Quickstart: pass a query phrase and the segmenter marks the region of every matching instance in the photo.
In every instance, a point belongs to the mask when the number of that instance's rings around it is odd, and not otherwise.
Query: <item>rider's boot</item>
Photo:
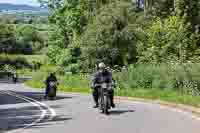
[[[98,108],[99,107],[98,102],[98,97],[94,97],[95,106],[94,104],[93,108]]]
[[[92,107],[94,108],[98,108],[98,104],[97,104]]]
[[[110,97],[111,99],[111,107],[114,108],[115,108],[114,99],[114,91],[111,91]]]
[[[115,105],[112,99],[111,102],[111,107],[114,108],[115,108]]]

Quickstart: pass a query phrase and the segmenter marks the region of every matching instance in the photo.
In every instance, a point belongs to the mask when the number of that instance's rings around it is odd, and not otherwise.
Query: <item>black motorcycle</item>
[[[109,95],[109,91],[112,89],[111,84],[107,83],[102,83],[99,88],[98,90],[100,95],[99,98],[98,103],[99,101],[99,109],[100,109],[102,113],[107,114],[105,115],[109,114],[109,110],[111,107],[111,100]]]
[[[54,100],[56,96],[57,88],[58,83],[55,81],[50,81],[49,84],[49,88],[48,97],[50,100]]]

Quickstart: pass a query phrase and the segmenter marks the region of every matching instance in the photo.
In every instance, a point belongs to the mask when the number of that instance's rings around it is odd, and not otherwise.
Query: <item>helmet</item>
[[[50,75],[50,76],[54,76],[55,74],[55,72],[51,72]]]
[[[98,67],[100,68],[98,69],[103,69],[107,66],[102,62],[100,63],[99,63]]]

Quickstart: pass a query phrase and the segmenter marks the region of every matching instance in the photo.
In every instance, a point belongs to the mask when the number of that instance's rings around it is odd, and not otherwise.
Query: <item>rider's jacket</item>
[[[112,84],[113,82],[112,77],[112,73],[105,69],[104,71],[97,71],[94,75],[92,81],[91,87],[94,88],[95,86],[95,84],[109,83]]]
[[[47,76],[46,83],[47,87],[48,86],[50,81],[55,81],[56,83],[57,79],[56,76],[49,76],[48,78]]]

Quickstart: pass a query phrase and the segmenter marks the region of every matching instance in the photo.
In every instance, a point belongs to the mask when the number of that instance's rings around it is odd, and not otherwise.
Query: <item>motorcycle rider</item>
[[[100,84],[105,82],[108,83],[112,84],[112,87],[114,82],[115,83],[112,77],[112,73],[107,69],[106,70],[106,65],[102,62],[103,63],[99,63],[97,70],[97,71],[94,75],[92,81],[92,83],[91,88],[93,89],[93,93],[92,93],[94,100],[94,101],[96,105],[93,107],[96,108],[98,107],[98,99],[99,97],[98,86],[96,86],[96,84]],[[114,101],[114,92],[113,88],[112,88],[110,92],[108,93],[110,93],[111,105],[114,109],[115,106]]]
[[[18,75],[16,71],[12,76],[14,84],[15,83],[17,83],[18,77]]]
[[[47,78],[45,82],[46,86],[44,99],[45,98],[46,99],[50,89],[49,84],[52,80],[53,81],[57,82],[57,79],[54,72],[50,73],[50,74]]]

